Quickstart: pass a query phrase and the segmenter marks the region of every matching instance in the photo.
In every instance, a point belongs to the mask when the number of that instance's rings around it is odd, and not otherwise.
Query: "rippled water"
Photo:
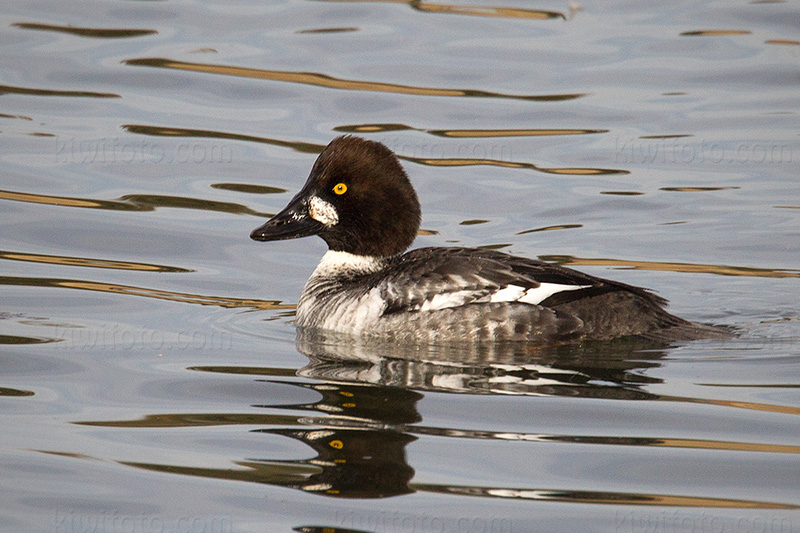
[[[0,531],[302,531],[306,532],[739,531],[800,531],[800,229],[800,90],[799,8],[794,2],[523,2],[446,4],[410,1],[69,2],[14,0],[0,13],[0,283],[0,417]],[[503,345],[471,350],[422,350],[296,337],[291,314],[303,283],[325,249],[320,239],[262,244],[249,240],[249,232],[297,192],[322,146],[344,131],[384,142],[401,156],[424,205],[420,245],[486,246],[566,264],[591,273],[659,290],[680,317],[738,327],[736,340],[667,345],[628,340],[544,349]]]

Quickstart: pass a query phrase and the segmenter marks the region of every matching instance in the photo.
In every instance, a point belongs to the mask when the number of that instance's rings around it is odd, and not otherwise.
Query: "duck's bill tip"
[[[288,212],[285,210],[274,217],[261,226],[253,230],[250,234],[250,238],[257,241],[268,241],[292,239],[315,235],[324,229],[324,225],[305,214],[300,214],[294,211]]]

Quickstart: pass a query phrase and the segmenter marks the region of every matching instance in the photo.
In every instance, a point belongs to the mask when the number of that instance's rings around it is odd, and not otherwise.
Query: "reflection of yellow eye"
[[[337,183],[333,188],[333,192],[338,195],[342,195],[343,194],[347,191],[347,187],[346,184],[342,183]]]

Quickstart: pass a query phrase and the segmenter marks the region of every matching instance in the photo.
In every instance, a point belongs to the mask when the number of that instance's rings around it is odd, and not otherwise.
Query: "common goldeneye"
[[[336,137],[318,157],[304,186],[282,211],[250,234],[253,240],[268,241],[319,235],[330,247],[305,285],[298,301],[296,317],[298,326],[401,341],[528,341],[546,343],[638,335],[673,340],[721,336],[722,329],[690,323],[663,310],[666,300],[642,288],[600,278],[552,264],[484,249],[432,247],[404,251],[412,244],[420,226],[420,204],[411,183],[394,153],[381,143],[350,136]]]

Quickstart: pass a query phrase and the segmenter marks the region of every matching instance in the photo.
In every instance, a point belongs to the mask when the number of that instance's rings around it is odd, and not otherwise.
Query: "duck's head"
[[[420,222],[420,205],[415,192],[406,174],[393,152],[381,143],[350,136],[342,136],[334,139],[318,157],[304,186],[283,210],[251,233],[251,238],[259,241],[282,240],[317,235],[324,239],[331,250],[347,252],[361,256],[387,257],[401,253],[411,245],[417,233]]]

